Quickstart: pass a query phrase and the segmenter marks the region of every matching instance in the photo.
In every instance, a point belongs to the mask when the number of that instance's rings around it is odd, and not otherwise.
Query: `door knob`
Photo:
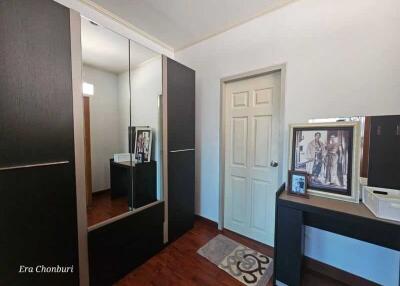
[[[280,164],[276,161],[272,160],[270,163],[270,166],[272,167],[276,167]]]

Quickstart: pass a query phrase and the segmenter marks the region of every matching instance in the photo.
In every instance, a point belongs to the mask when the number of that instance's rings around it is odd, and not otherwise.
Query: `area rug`
[[[269,257],[238,243],[237,242],[222,235],[217,235],[197,251],[197,253],[204,257],[239,281],[245,285],[260,286],[266,286],[273,273],[273,259]]]

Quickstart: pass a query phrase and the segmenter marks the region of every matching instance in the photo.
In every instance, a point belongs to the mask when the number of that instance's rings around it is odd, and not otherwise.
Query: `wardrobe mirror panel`
[[[129,79],[129,40],[122,36],[82,16],[81,21],[82,60],[83,63],[82,73],[84,112],[83,116],[85,133],[85,170],[87,190],[87,206],[88,228],[121,215],[132,209],[131,203],[132,175],[133,158],[129,151],[129,141],[128,132],[131,122]]]
[[[162,187],[162,167],[161,163],[162,157],[161,152],[162,148],[162,103],[161,99],[162,89],[162,64],[161,55],[133,41],[130,41],[130,72],[131,96],[131,126],[129,129],[129,148],[132,152],[134,167],[133,166],[132,189],[132,206],[133,210],[138,210],[163,198]]]
[[[360,184],[383,188],[394,189],[400,189],[400,178],[397,173],[400,169],[400,142],[400,115],[383,115],[379,116],[353,116],[347,117],[310,119],[309,123],[325,123],[345,121],[357,121],[360,125],[361,140],[360,141]],[[327,146],[328,142],[323,142],[322,146]],[[323,164],[321,170],[324,170],[323,165],[325,161],[322,159]],[[323,154],[323,150],[320,150],[321,154]]]

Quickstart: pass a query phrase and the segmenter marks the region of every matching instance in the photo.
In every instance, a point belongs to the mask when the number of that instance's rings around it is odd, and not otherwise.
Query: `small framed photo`
[[[297,195],[301,196],[308,197],[307,190],[308,175],[307,172],[297,171],[289,171],[288,176],[288,193],[293,195]]]

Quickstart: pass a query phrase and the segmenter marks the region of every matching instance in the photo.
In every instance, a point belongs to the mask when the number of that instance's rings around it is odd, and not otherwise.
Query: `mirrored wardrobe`
[[[160,55],[82,16],[81,22],[82,46],[82,71],[84,114],[85,144],[85,169],[86,183],[88,228],[117,219],[127,212],[139,209],[160,200],[162,196],[161,180],[161,120],[160,97],[162,93],[162,64]]]
[[[0,2],[0,30],[1,92],[5,95],[0,97],[0,150],[0,188],[3,192],[2,219],[0,224],[5,226],[7,235],[0,236],[0,245],[8,246],[2,253],[0,280],[2,285],[26,285],[33,282],[37,285],[112,285],[161,250],[171,242],[192,228],[194,219],[195,97],[195,71],[167,57],[173,56],[173,52],[140,37],[137,33],[99,13],[90,13],[93,21],[78,12],[53,1],[35,1],[13,0]],[[26,265],[59,265],[73,268],[73,272],[60,275],[21,275],[17,270],[22,262]],[[157,53],[126,38],[131,37],[154,48]]]

